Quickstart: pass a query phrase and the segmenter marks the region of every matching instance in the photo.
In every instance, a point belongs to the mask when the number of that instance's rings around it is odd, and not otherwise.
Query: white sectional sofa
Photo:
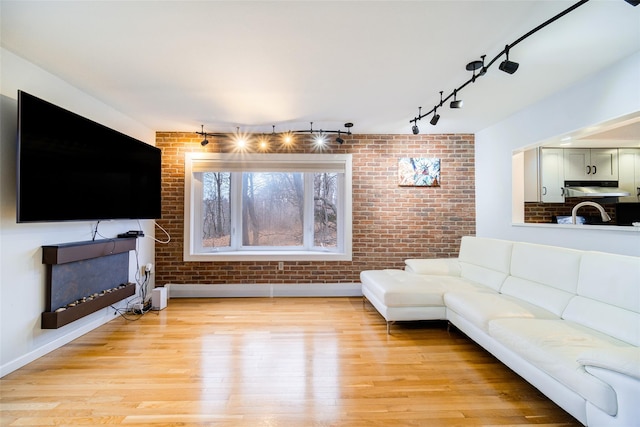
[[[582,423],[591,426],[640,426],[640,258],[636,257],[477,237],[466,236],[462,238],[458,257],[446,259],[407,259],[405,270],[372,270],[360,272],[363,295],[387,321],[387,332],[392,322],[442,319],[450,322],[524,378]]]

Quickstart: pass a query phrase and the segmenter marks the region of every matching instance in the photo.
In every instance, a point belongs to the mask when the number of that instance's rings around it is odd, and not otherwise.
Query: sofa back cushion
[[[640,258],[636,257],[596,252],[584,252],[581,260],[577,292],[577,296],[572,298],[562,315],[565,320],[569,320],[599,331],[636,346],[640,346]]]
[[[460,249],[458,258],[460,262],[460,276],[464,278],[488,287],[494,290],[498,291],[509,273],[509,268],[513,243],[509,241],[494,239],[469,236],[464,236],[461,241]]]
[[[582,251],[553,246],[516,242],[513,247],[510,270],[510,274],[499,292],[521,299],[550,311],[560,317],[572,297],[574,297],[577,291],[579,273]]]

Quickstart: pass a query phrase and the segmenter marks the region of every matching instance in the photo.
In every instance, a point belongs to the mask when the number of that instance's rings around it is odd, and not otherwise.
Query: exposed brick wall
[[[277,262],[183,262],[184,152],[228,152],[233,147],[215,140],[205,147],[200,146],[201,137],[193,133],[157,132],[156,143],[163,153],[163,206],[162,219],[157,222],[172,235],[169,244],[156,244],[156,285],[170,283],[181,284],[316,283],[358,282],[360,271],[368,269],[403,268],[405,258],[420,257],[432,258],[457,256],[461,236],[475,235],[474,135],[354,135],[344,137],[346,142],[341,146],[333,143],[325,153],[351,153],[353,157],[353,260],[349,262],[285,262],[283,271],[277,271]],[[441,159],[441,187],[398,187],[398,159],[402,157],[433,157]],[[308,144],[299,144],[292,152],[311,152]]]

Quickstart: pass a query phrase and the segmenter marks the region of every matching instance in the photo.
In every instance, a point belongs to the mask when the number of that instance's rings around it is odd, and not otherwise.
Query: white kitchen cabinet
[[[611,149],[607,148],[589,149],[581,148],[579,149],[564,149],[564,179],[568,181],[618,181],[618,149],[615,148]]]
[[[539,147],[524,152],[524,202],[533,202],[560,203],[564,202],[564,197],[562,188],[564,185],[564,175],[563,150],[556,148],[539,148]]]
[[[541,171],[541,175],[540,198],[542,202],[549,203],[561,203],[565,201],[563,189],[565,178],[563,149],[555,148],[542,148],[540,157]]]
[[[621,202],[638,202],[639,200],[638,194],[640,186],[640,149],[632,148],[619,148],[619,187],[624,190],[630,193],[630,197],[622,197],[618,200]]]

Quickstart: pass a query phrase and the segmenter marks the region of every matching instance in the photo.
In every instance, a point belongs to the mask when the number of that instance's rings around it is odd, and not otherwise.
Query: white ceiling
[[[239,127],[246,132],[297,129],[308,129],[310,121],[315,129],[338,129],[346,122],[354,122],[353,133],[411,133],[410,120],[417,115],[419,105],[426,112],[439,102],[439,90],[447,95],[472,76],[464,65],[484,54],[492,60],[505,46],[576,2],[555,0],[539,1],[181,1],[1,1],[1,45],[155,130],[197,131],[202,123],[208,131],[227,132]],[[418,123],[422,133],[474,133],[640,50],[640,9],[620,0],[592,0],[518,44],[510,53],[510,59],[520,63],[520,69],[511,76],[498,70],[499,59],[482,78],[462,90],[457,98],[465,100],[463,110],[440,109],[441,119],[436,127],[429,125],[429,116]]]

